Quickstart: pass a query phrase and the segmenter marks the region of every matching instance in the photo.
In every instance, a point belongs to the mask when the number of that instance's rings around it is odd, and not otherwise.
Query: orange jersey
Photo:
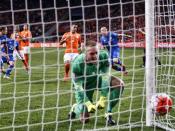
[[[20,31],[20,35],[22,38],[26,38],[26,40],[22,40],[21,43],[22,46],[29,46],[29,44],[30,40],[27,38],[32,38],[31,32],[28,30],[25,31],[24,29],[21,33]]]
[[[71,32],[68,32],[64,34],[62,39],[66,39],[65,44],[66,42],[66,48],[65,53],[78,53],[79,43],[81,42],[81,38],[80,34],[76,33],[72,34]]]

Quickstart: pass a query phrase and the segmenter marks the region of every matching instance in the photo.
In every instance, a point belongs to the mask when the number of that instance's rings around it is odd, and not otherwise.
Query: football
[[[167,114],[167,113],[171,111],[173,103],[172,98],[171,100],[170,96],[165,93],[158,93],[154,95],[151,97],[151,107],[154,114],[162,116]]]

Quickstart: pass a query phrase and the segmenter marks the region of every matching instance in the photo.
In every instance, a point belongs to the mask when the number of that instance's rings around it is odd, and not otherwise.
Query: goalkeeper
[[[124,84],[122,80],[114,76],[109,76],[109,67],[108,54],[106,51],[102,50],[100,51],[97,49],[96,42],[91,41],[87,41],[86,46],[85,53],[78,55],[72,63],[72,80],[75,92],[75,94],[76,104],[73,105],[69,114],[69,118],[72,119],[76,117],[80,118],[81,122],[88,122],[89,118],[89,113],[91,113],[95,112],[97,108],[103,109],[106,105],[106,110],[105,117],[108,124],[109,125],[115,125],[116,122],[112,119],[112,110],[115,106],[120,98],[124,88]],[[100,97],[98,102],[93,102],[93,100],[92,100],[94,92],[97,88],[100,92]]]

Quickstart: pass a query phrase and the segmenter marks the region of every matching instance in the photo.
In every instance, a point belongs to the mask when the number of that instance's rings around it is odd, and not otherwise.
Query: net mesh
[[[156,91],[163,93],[161,92],[167,93],[174,101],[174,82],[175,84],[174,77],[174,53],[174,49],[173,45],[175,41],[175,36],[174,38],[175,31],[174,24],[174,12],[175,14],[174,8],[175,2],[171,0],[165,1],[157,0],[155,3],[155,31],[157,43],[161,43],[160,44],[159,48],[157,48],[156,53],[157,58],[161,59],[161,65],[156,64]],[[163,117],[159,117],[155,116],[155,125],[158,125],[163,128],[169,130],[174,130],[175,125],[174,120],[174,115],[175,117],[174,110],[173,111],[169,113],[165,116]],[[163,47],[163,46],[166,48],[160,48]]]
[[[0,130],[58,130],[120,130],[161,130],[156,126],[171,130],[175,129],[174,120],[175,115],[174,106],[172,111],[165,116],[161,117],[155,117],[153,127],[146,127],[145,124],[145,76],[145,69],[142,61],[143,51],[145,40],[145,35],[139,32],[140,28],[144,30],[145,24],[145,13],[144,8],[145,4],[145,0],[122,0],[118,1],[114,0],[48,0],[1,0],[0,9],[0,26],[8,26],[8,35],[13,32],[13,26],[28,23],[33,36],[32,40],[29,64],[31,71],[29,75],[24,71],[21,61],[17,60],[10,80],[3,79],[1,75],[0,84]],[[109,30],[121,34],[125,34],[133,36],[132,38],[119,36],[119,44],[121,47],[121,60],[126,66],[129,73],[127,77],[122,74],[111,69],[111,75],[115,75],[123,80],[125,84],[125,90],[119,102],[113,111],[113,118],[117,121],[116,125],[112,127],[108,126],[104,118],[105,110],[100,110],[90,116],[90,122],[86,124],[81,124],[78,118],[70,121],[67,116],[71,108],[75,101],[73,89],[71,81],[63,82],[64,74],[64,64],[63,62],[64,48],[57,48],[57,43],[61,38],[64,33],[70,31],[71,24],[77,24],[79,28],[78,32],[82,34],[82,43],[87,40],[92,40],[99,41],[99,31],[102,26],[106,26]],[[161,0],[157,0],[155,8],[155,19],[156,43],[165,43],[159,46],[169,45],[174,42],[175,29],[174,16],[175,2],[172,0],[165,1]],[[175,54],[173,48],[156,48],[156,55],[161,61],[161,65],[156,64],[156,86],[157,92],[166,92],[174,100],[175,83],[174,76],[174,60]],[[95,95],[93,100],[97,99]]]

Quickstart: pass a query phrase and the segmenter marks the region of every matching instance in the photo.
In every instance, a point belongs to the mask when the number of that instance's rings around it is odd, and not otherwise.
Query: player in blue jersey
[[[118,44],[118,36],[119,34],[115,33],[113,32],[109,32],[106,27],[102,27],[100,30],[101,34],[100,40],[101,46],[102,48],[106,48],[108,51],[111,61],[112,68],[117,71],[122,71],[126,76],[127,72],[125,66],[126,65],[123,65],[120,59],[120,48]],[[123,36],[131,37],[132,36],[126,35]],[[122,35],[124,34],[120,34],[120,35]]]
[[[4,27],[0,27],[0,62],[1,64],[3,54],[5,57],[4,52],[1,51],[2,47],[3,48],[7,55],[7,51],[6,40],[7,38],[6,33],[6,29],[8,28]],[[3,66],[0,64],[0,76],[1,74],[1,73],[5,73],[4,69],[3,71]]]
[[[3,64],[6,63],[8,64],[8,67],[4,76],[4,78],[10,79],[8,78],[10,78],[10,74],[14,67],[14,62],[13,53],[15,49],[18,51],[19,55],[21,58],[22,60],[22,58],[19,51],[19,43],[16,41],[12,39],[8,38],[6,38],[6,42],[5,40],[7,51],[4,46],[3,48],[2,46],[1,50],[2,54],[1,52],[2,55],[1,60],[1,67],[3,67]]]

